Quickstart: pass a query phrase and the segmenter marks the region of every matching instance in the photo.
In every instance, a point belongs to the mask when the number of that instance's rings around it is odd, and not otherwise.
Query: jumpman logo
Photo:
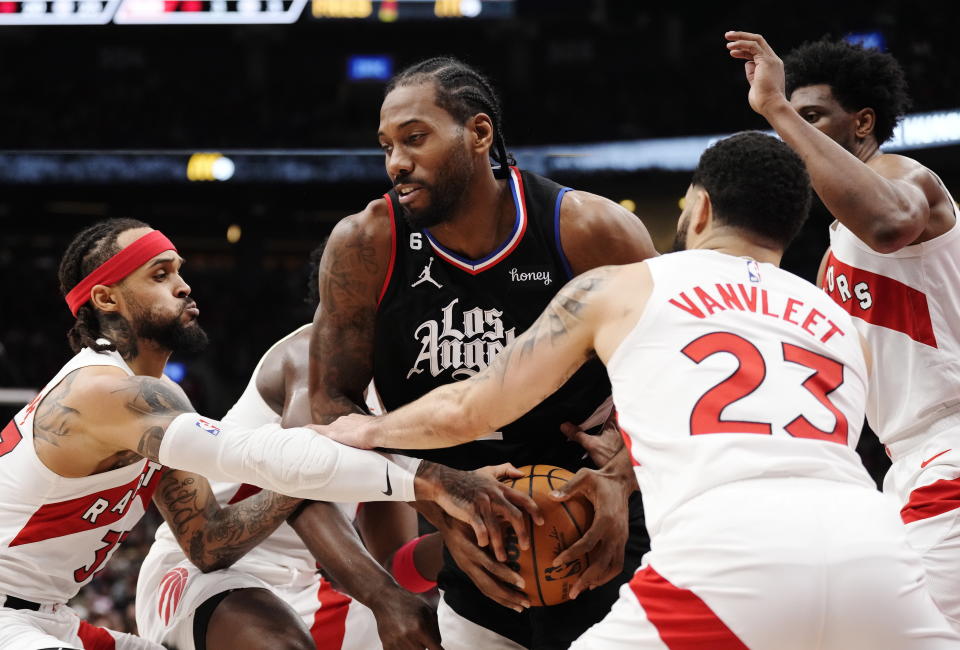
[[[432,278],[430,274],[432,265],[434,259],[432,255],[427,265],[422,270],[418,280],[411,284],[411,288],[419,285],[425,282],[430,282],[438,288],[442,288],[442,285]]]

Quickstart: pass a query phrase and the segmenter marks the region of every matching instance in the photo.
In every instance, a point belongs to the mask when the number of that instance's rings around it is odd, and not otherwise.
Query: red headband
[[[120,281],[158,254],[170,250],[177,250],[170,240],[158,230],[154,230],[139,238],[107,260],[88,275],[66,294],[66,301],[73,315],[76,316],[79,308],[89,300],[92,288],[97,285],[111,285]]]

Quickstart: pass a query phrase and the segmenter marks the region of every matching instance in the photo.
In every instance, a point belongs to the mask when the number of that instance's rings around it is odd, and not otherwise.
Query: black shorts
[[[549,607],[534,607],[518,613],[487,598],[455,564],[448,553],[444,550],[444,566],[438,578],[439,587],[444,591],[444,600],[458,614],[527,648],[538,650],[564,650],[591,626],[604,618],[618,598],[620,586],[629,580],[639,566],[642,557],[649,549],[649,538],[646,530],[640,494],[635,492],[629,502],[630,532],[625,551],[623,572],[601,587],[581,593],[576,600]]]

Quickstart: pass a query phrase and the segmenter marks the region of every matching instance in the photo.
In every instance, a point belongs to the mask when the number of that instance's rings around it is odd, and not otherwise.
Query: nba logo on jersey
[[[749,280],[754,283],[759,283],[761,279],[760,276],[759,264],[754,260],[751,259],[746,262]]]
[[[218,435],[221,431],[220,427],[217,426],[204,419],[200,418],[196,421],[195,425],[202,430],[214,436]]]

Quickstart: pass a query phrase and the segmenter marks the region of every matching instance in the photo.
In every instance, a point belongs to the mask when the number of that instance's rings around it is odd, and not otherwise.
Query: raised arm
[[[319,268],[319,284],[320,304],[314,318],[310,350],[309,390],[313,422],[327,423],[346,413],[365,413],[363,392],[371,380],[373,371],[374,328],[378,301],[387,274],[392,238],[385,200],[379,200],[370,204],[364,212],[347,217],[337,224],[329,238]]]
[[[931,203],[941,203],[942,188],[935,175],[917,162],[901,156],[879,155],[865,163],[808,122],[818,119],[814,107],[801,116],[786,98],[783,62],[761,35],[735,31],[726,33],[730,55],[746,61],[746,75],[750,84],[749,101],[752,108],[766,119],[776,131],[803,159],[811,178],[812,185],[829,211],[858,237],[877,252],[890,253],[914,242],[927,240],[944,232],[952,223],[952,211],[948,222],[938,213],[931,221]],[[865,137],[871,133],[874,123],[873,109],[866,108],[858,116],[858,131]]]
[[[268,491],[263,491],[221,509],[206,478],[193,473],[176,470],[169,470],[164,473],[154,497],[154,501],[187,557],[203,572],[210,572],[230,566],[274,532],[298,506],[300,501]]]

